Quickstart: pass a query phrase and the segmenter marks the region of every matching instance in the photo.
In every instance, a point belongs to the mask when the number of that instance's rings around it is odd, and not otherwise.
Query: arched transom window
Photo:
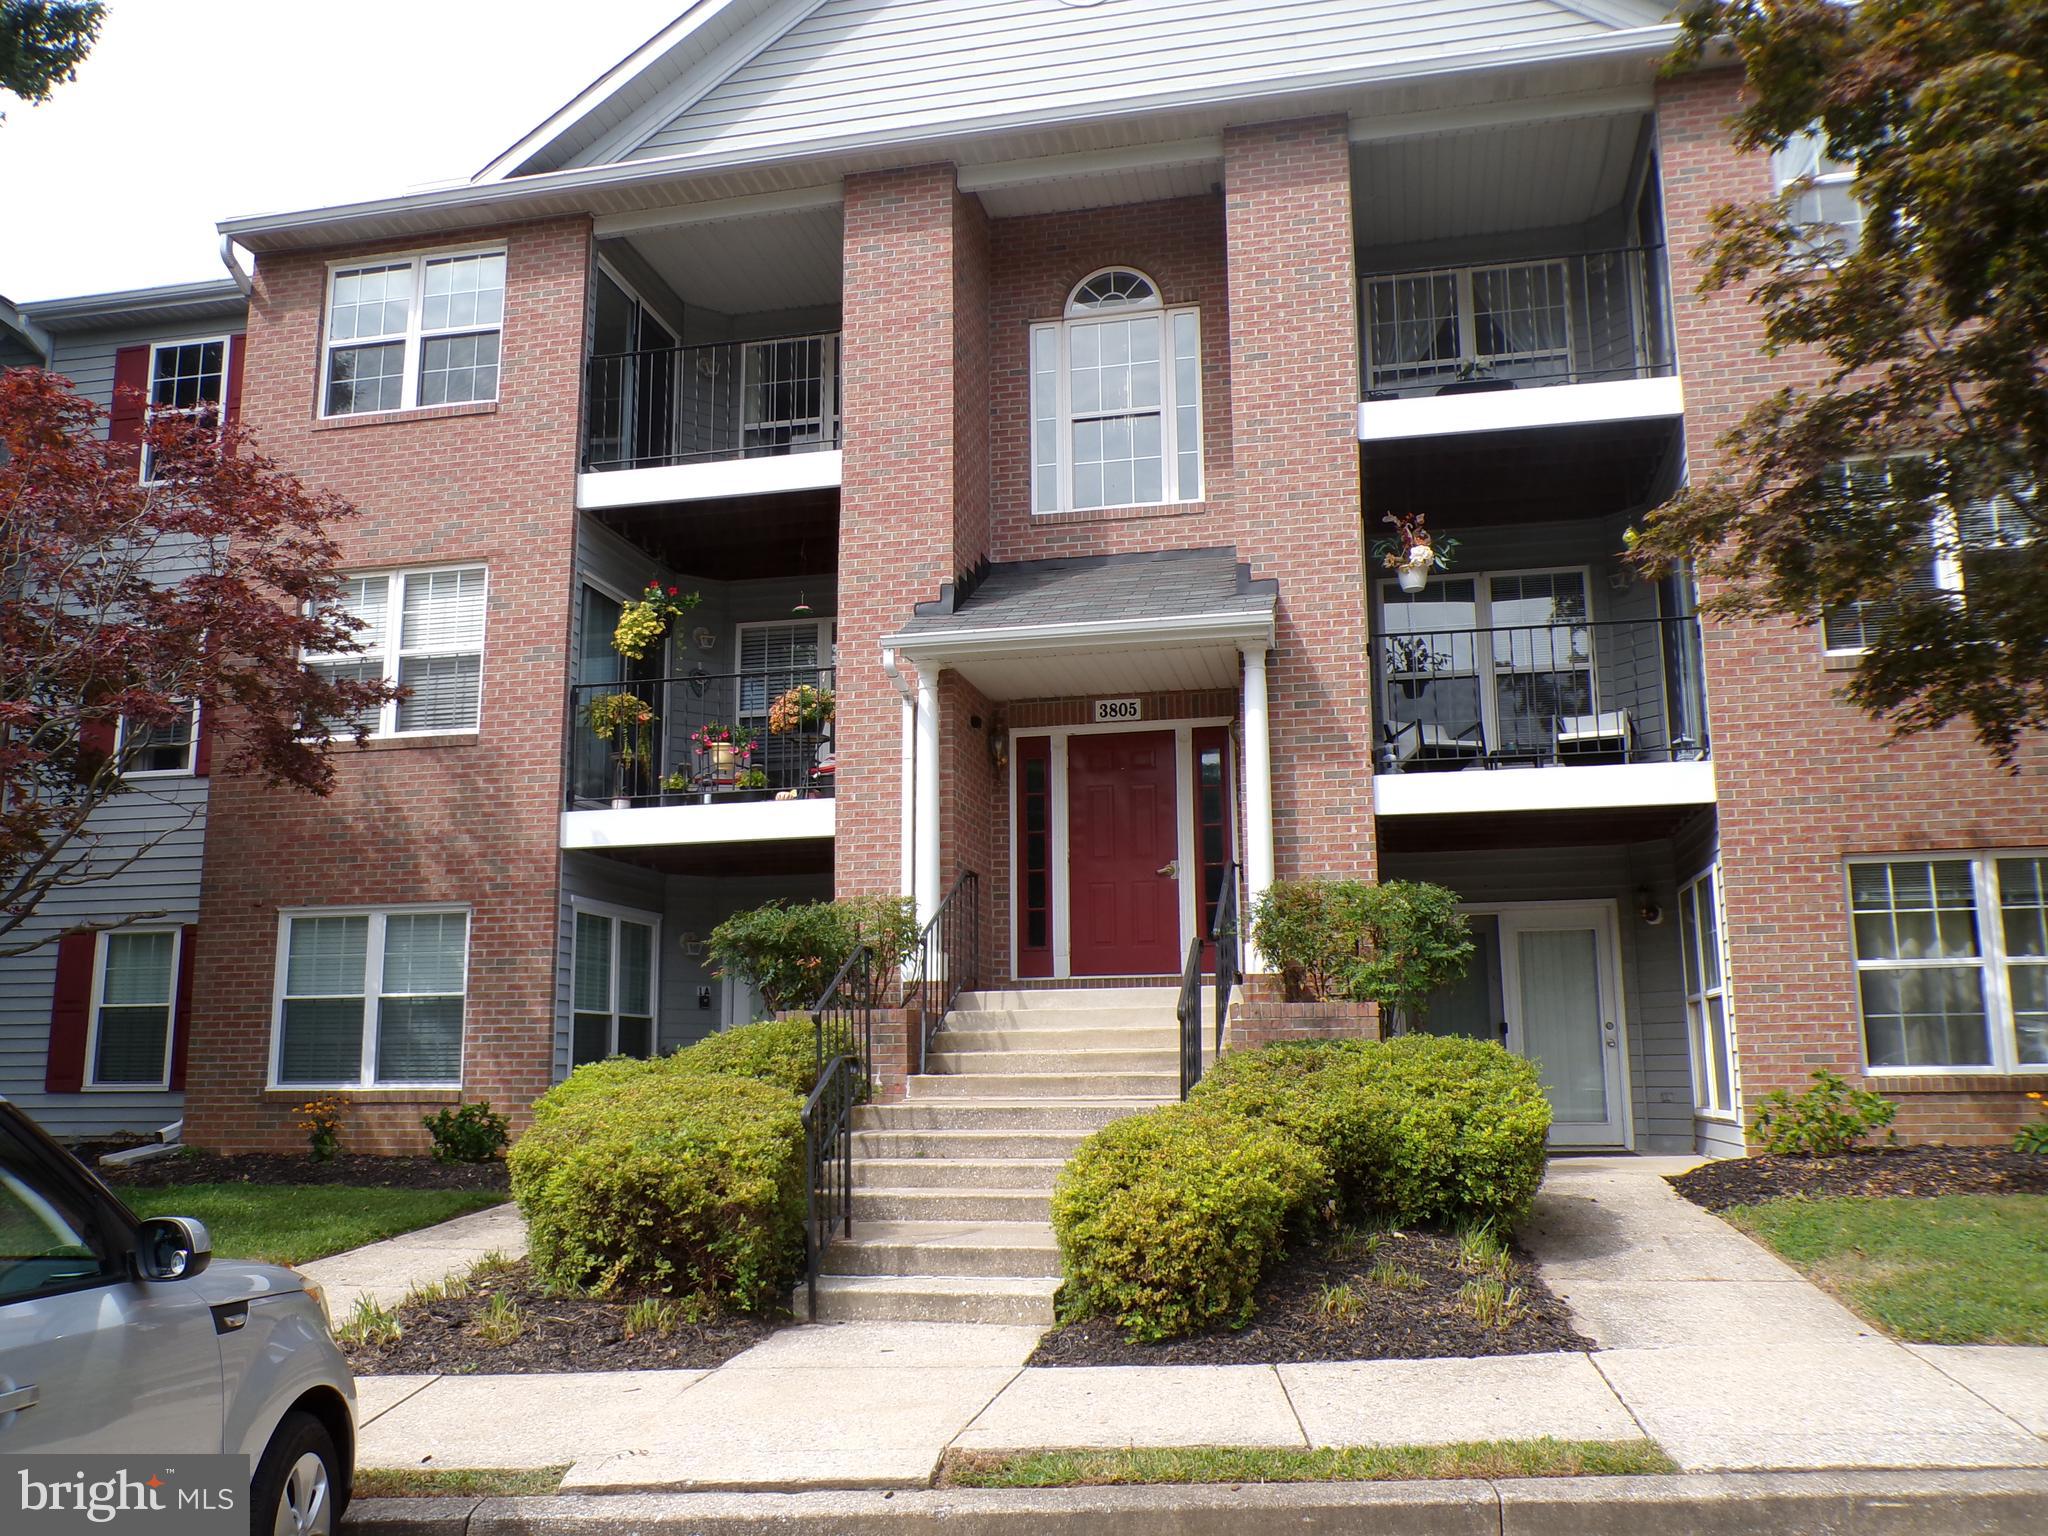
[[[1200,315],[1194,307],[1165,307],[1151,278],[1130,268],[1109,268],[1089,275],[1072,289],[1062,320],[1034,325],[1031,332],[1033,509],[1040,513],[1198,500],[1201,495]]]

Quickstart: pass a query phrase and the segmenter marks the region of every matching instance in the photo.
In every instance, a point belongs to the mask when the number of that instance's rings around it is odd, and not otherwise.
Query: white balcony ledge
[[[1650,763],[1541,766],[1375,775],[1374,785],[1375,812],[1380,817],[1641,808],[1714,803],[1717,795],[1712,760]]]
[[[713,461],[705,463],[585,472],[578,476],[577,505],[582,510],[600,510],[671,502],[740,497],[839,487],[842,475],[842,451],[828,450]]]
[[[1360,402],[1357,432],[1361,442],[1383,442],[1437,436],[1521,430],[1683,416],[1681,380],[1674,376],[1541,386]]]
[[[638,847],[770,842],[834,837],[837,801],[828,797],[789,801],[760,801],[694,806],[655,806],[567,811],[562,816],[561,845],[564,849],[618,849]]]

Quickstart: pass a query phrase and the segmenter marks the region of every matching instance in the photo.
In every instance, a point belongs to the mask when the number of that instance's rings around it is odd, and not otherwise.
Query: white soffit
[[[840,303],[843,256],[843,208],[837,201],[815,207],[643,229],[624,237],[687,304],[730,315]]]
[[[1714,803],[1717,795],[1713,762],[1711,761],[1488,769],[1375,775],[1374,784],[1375,813],[1380,816],[1430,815],[1644,808]]]
[[[1038,698],[1217,689],[1236,690],[1239,679],[1239,650],[1232,644],[1206,644],[1155,648],[1086,649],[949,658],[943,665],[958,673],[992,701]]]

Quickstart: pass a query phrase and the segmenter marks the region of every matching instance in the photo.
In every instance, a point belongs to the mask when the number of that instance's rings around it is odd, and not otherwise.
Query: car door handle
[[[23,1410],[35,1406],[39,1401],[39,1389],[35,1384],[0,1392],[0,1413]]]

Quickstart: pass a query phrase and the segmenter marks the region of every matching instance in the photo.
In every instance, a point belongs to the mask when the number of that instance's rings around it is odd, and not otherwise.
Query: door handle
[[[1162,877],[1177,877],[1179,870],[1178,861],[1170,861],[1155,872]]]
[[[35,1406],[39,1401],[39,1388],[33,1384],[0,1393],[0,1413],[23,1410]]]

